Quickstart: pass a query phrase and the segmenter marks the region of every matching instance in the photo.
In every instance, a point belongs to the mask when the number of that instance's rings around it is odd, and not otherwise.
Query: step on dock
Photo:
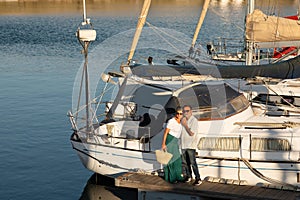
[[[214,183],[205,181],[199,186],[193,186],[192,183],[180,183],[172,184],[167,182],[162,178],[158,176],[154,175],[148,175],[140,173],[127,173],[115,178],[115,186],[122,187],[132,188],[136,188],[143,191],[147,191],[166,192],[190,195],[209,198],[228,199],[249,199],[277,200],[291,200],[300,199],[300,192],[293,191],[287,190],[283,190],[253,186],[243,185],[238,185],[219,183]]]

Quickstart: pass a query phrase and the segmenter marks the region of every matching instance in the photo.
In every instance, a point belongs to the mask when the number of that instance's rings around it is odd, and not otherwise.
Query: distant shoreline
[[[0,2],[40,2],[38,3],[45,2],[77,2],[81,3],[83,1],[81,0],[0,0]],[[93,2],[125,2],[129,2],[133,3],[134,2],[138,2],[135,0],[93,0]],[[182,3],[200,1],[198,2],[202,2],[205,0],[179,0],[181,1],[175,0],[165,0],[163,1],[170,2],[176,2],[176,3],[180,2]],[[143,1],[144,0],[139,0],[139,3],[142,3]],[[86,1],[86,2],[87,4],[92,2]],[[151,0],[154,2],[157,0]]]
[[[82,11],[82,0],[0,0],[0,16],[7,15],[81,15]],[[143,4],[143,0],[86,0],[86,6],[88,14],[92,15],[107,16],[138,16],[138,15]],[[166,13],[171,13],[170,9],[176,8],[178,14],[185,14],[184,10],[197,9],[197,13],[203,4],[203,0],[152,0],[151,9],[152,14],[159,13],[160,15]]]
[[[13,15],[13,16],[32,15],[71,15],[82,16],[82,0],[0,0],[0,16]],[[99,16],[126,16],[135,17],[139,15],[141,8],[143,4],[143,0],[86,0],[86,6],[88,15]],[[180,16],[189,15],[189,13],[197,13],[193,16],[198,17],[201,11],[204,0],[152,0],[149,17],[154,15],[163,16],[173,16],[175,15]],[[222,1],[216,0],[211,2],[209,13],[214,7],[219,8],[226,7],[233,3],[232,1]],[[279,0],[278,6],[290,6],[297,10],[298,6],[296,0]],[[239,3],[241,8],[245,7],[248,2],[244,0]],[[280,14],[289,15],[290,10]],[[277,0],[269,0],[273,2]],[[267,5],[266,3],[261,5]]]

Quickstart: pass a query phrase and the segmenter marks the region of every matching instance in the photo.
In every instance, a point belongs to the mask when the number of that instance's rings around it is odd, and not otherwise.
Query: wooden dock
[[[260,187],[254,186],[242,185],[238,185],[219,183],[214,183],[205,181],[199,186],[193,186],[192,183],[180,183],[172,184],[167,182],[162,178],[158,176],[154,175],[149,175],[138,173],[127,173],[115,178],[115,186],[121,187],[134,188],[144,191],[149,191],[166,192],[182,194],[190,195],[208,198],[229,199],[253,199],[257,200],[261,199],[266,200],[293,200],[297,199],[300,200],[300,192],[267,188]]]

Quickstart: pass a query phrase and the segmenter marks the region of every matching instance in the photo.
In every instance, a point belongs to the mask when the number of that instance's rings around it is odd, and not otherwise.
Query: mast
[[[85,0],[83,0],[83,22],[86,22],[86,5]]]
[[[201,28],[205,17],[207,12],[210,1],[211,0],[205,0],[201,14],[199,18],[198,22],[193,38],[191,46],[191,48],[192,50],[195,46],[195,44],[199,34]]]
[[[298,21],[300,17],[300,0],[298,0],[298,14],[297,12],[298,16]]]
[[[146,20],[151,3],[151,0],[144,0],[143,6],[141,12],[139,16],[138,22],[136,28],[135,34],[133,39],[131,47],[127,61],[127,65],[122,65],[120,66],[120,70],[126,75],[131,73],[131,69],[130,69],[129,65],[133,57],[138,41]],[[125,89],[127,81],[127,75],[119,89],[119,91],[109,111],[106,116],[108,119],[112,118],[116,108],[118,104],[121,99]]]
[[[86,11],[85,0],[83,0],[83,21],[77,30],[76,35],[79,42],[82,45],[83,49],[84,58],[85,60],[83,68],[83,74],[82,79],[84,79],[85,85],[85,96],[86,116],[86,129],[89,130],[89,125],[90,117],[89,113],[90,111],[90,107],[89,100],[90,102],[89,91],[89,85],[88,64],[88,48],[91,42],[96,40],[96,32],[93,28],[89,18],[86,17]],[[78,109],[80,104],[81,92],[83,87],[81,83],[80,89],[78,105]],[[80,82],[83,83],[83,80]]]
[[[254,43],[250,41],[246,41],[246,65],[252,65],[253,54],[254,48]],[[254,10],[255,3],[254,0],[248,0],[247,11],[246,16],[246,18],[248,14],[251,14]],[[246,34],[246,32],[244,33]],[[246,39],[246,35],[245,36]]]
[[[151,4],[151,0],[145,0],[143,6],[142,11],[141,11],[137,25],[135,34],[133,39],[132,44],[129,55],[127,61],[127,65],[129,65],[133,57],[138,41],[144,25],[145,24],[149,9]]]
[[[247,14],[251,14],[254,10],[255,3],[254,0],[248,0]]]

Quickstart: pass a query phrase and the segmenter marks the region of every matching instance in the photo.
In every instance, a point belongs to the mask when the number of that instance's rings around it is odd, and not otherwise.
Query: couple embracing
[[[173,155],[172,159],[170,160],[168,164],[164,166],[165,180],[171,183],[175,183],[179,181],[192,182],[192,170],[195,176],[195,180],[194,185],[199,185],[202,183],[196,161],[197,136],[198,130],[198,121],[192,114],[192,109],[190,105],[186,105],[181,108],[180,107],[176,109],[176,115],[168,121],[166,128],[164,132],[163,140],[162,145],[162,149],[167,151]],[[181,141],[181,155],[179,149],[179,141]]]

